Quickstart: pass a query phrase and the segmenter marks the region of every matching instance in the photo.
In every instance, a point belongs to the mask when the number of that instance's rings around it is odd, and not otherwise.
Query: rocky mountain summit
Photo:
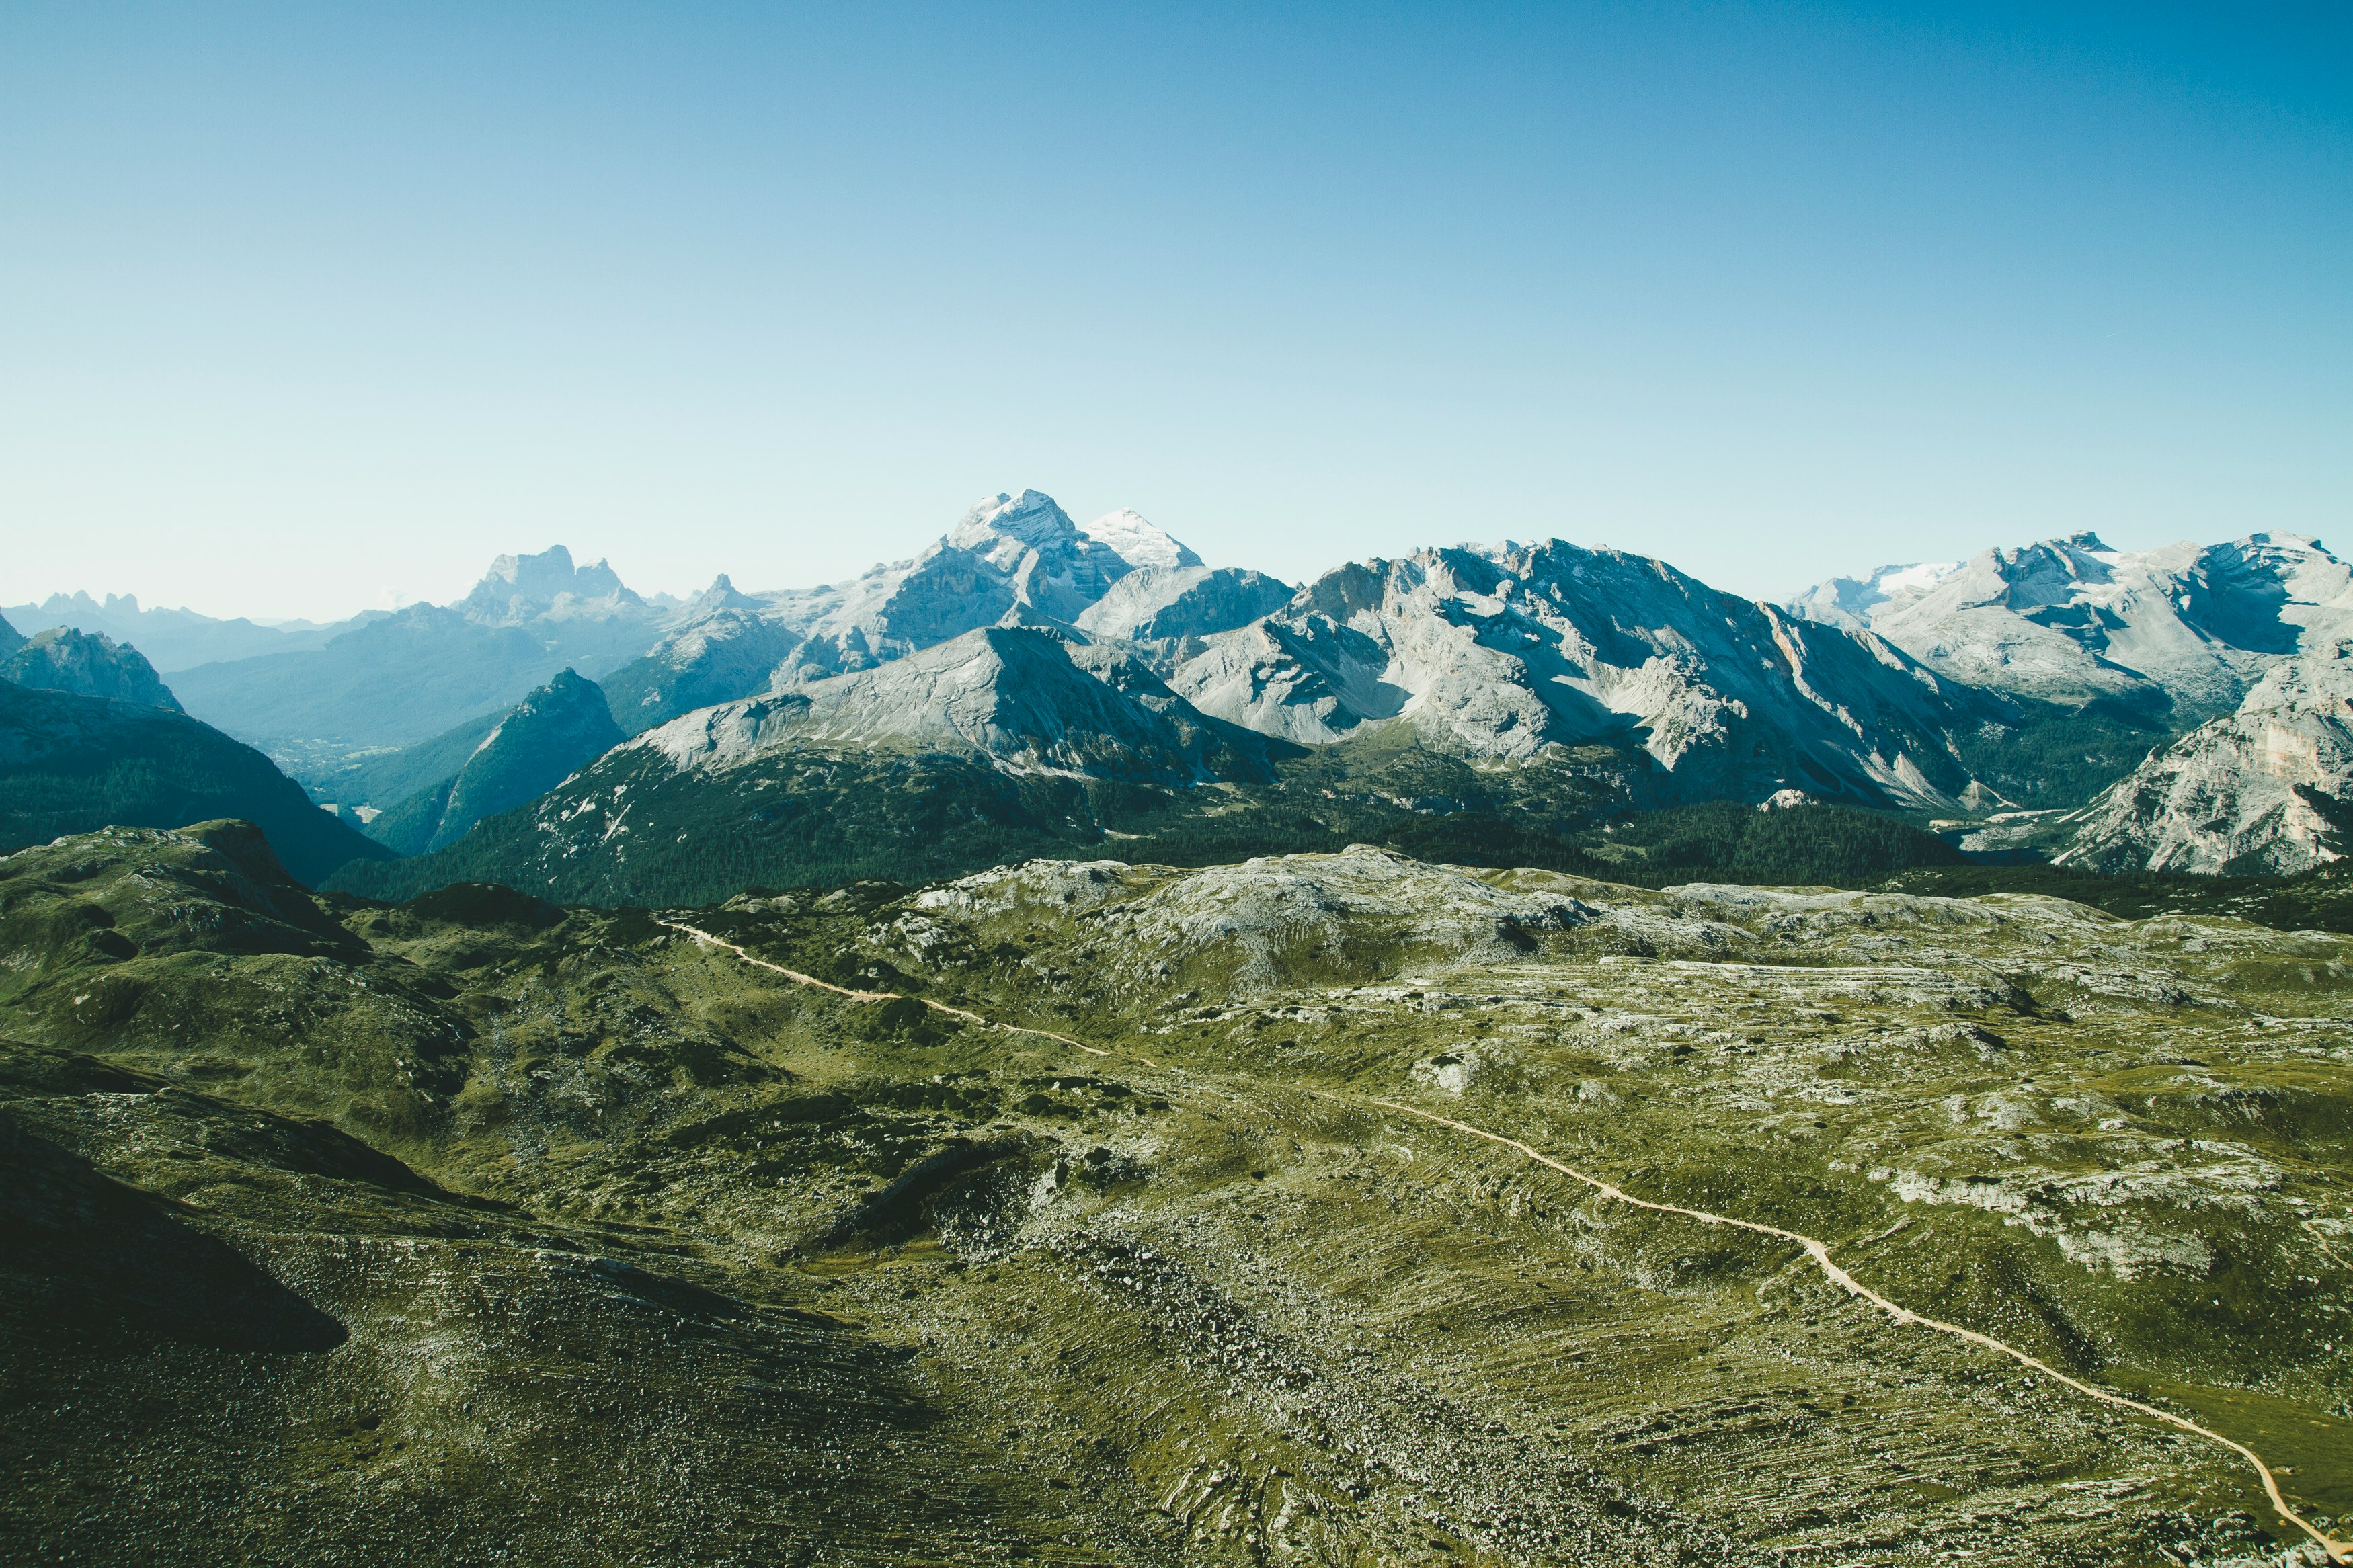
[[[2313,539],[2283,533],[2257,533],[2207,548],[2186,542],[2147,552],[2116,552],[2089,532],[2019,548],[1988,550],[1961,565],[1883,568],[1868,580],[1834,579],[1790,600],[1787,608],[1821,622],[1867,627],[1947,679],[2076,707],[2105,697],[2194,721],[2230,711],[2272,665],[2307,646],[2353,631],[2353,570]]]
[[[1282,609],[1206,643],[1174,669],[1169,683],[1204,712],[1298,742],[1327,743],[1401,721],[1436,744],[1478,757],[1526,760],[1550,747],[1630,738],[1656,763],[1670,797],[1764,799],[1786,788],[1916,805],[1957,801],[1973,783],[1955,755],[1952,735],[1997,715],[2000,702],[1939,677],[1873,635],[1825,627],[1717,590],[1651,558],[1554,541],[1534,545],[1466,546],[1346,565],[1310,584]]]
[[[626,586],[604,559],[585,567],[576,567],[567,548],[559,544],[534,554],[501,554],[469,595],[453,606],[470,619],[494,625],[518,625],[547,617],[561,618],[643,616],[649,609],[645,600]]]
[[[776,616],[807,638],[779,675],[780,686],[869,668],[983,627],[1030,626],[1071,631],[1124,580],[1143,570],[1155,589],[1124,596],[1118,615],[1131,625],[1188,595],[1231,594],[1230,583],[1259,574],[1211,572],[1195,552],[1132,510],[1119,511],[1082,528],[1048,495],[1026,489],[999,495],[975,507],[940,541],[914,559],[876,566],[850,583],[770,595]]]
[[[110,699],[180,712],[183,707],[139,649],[101,634],[90,634],[69,627],[51,627],[19,641],[0,661],[0,679],[21,686]]]
[[[931,548],[913,559],[877,565],[849,583],[760,595],[744,594],[725,576],[675,613],[648,653],[606,679],[617,720],[634,733],[702,707],[760,696],[875,668],[972,632],[991,627],[1042,627],[1081,637],[1161,644],[1238,626],[1289,599],[1290,586],[1257,572],[1208,567],[1195,552],[1129,509],[1081,526],[1040,491],[1025,490],[980,502]]]
[[[2232,714],[2208,721],[2150,757],[2092,804],[2059,861],[2106,870],[2295,873],[2340,858],[2353,821],[2353,641],[2339,640],[2274,665]]]

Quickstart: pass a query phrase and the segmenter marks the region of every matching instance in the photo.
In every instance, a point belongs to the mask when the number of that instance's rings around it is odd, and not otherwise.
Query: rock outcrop
[[[181,704],[139,649],[101,634],[91,634],[68,627],[53,627],[22,640],[0,663],[0,679],[26,687],[111,699],[180,712]]]
[[[2341,858],[2344,829],[2353,823],[2353,641],[2342,641],[2277,663],[2253,688],[2233,714],[2210,721],[2153,755],[2090,806],[2059,861],[2111,871],[2296,872]]]
[[[2271,666],[2307,646],[2353,631],[2353,571],[2315,540],[2285,533],[2257,533],[2210,548],[2184,542],[2148,552],[2116,552],[2089,532],[2020,548],[1989,550],[1958,567],[1886,568],[1866,582],[1835,579],[1791,600],[1792,611],[1829,624],[1864,626],[1950,679],[2073,706],[2105,698],[2198,719],[2230,711]]]

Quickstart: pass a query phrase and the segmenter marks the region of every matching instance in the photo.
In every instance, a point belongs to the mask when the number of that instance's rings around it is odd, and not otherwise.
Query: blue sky
[[[0,603],[79,586],[227,614],[322,616],[463,591],[492,552],[563,542],[647,588],[803,585],[916,551],[984,491],[1035,485],[1083,517],[1133,505],[1218,560],[1303,576],[1344,559],[1461,540],[1556,535],[1659,553],[1725,587],[1771,595],[1829,574],[2094,527],[2121,546],[2273,529],[2344,535],[2353,469],[2353,20],[2345,6],[1979,5],[675,6],[137,7],[15,3],[0,26]]]

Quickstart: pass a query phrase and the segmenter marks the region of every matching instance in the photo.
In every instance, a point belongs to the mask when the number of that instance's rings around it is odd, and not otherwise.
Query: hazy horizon
[[[555,539],[535,546],[496,550],[480,557],[475,566],[442,590],[316,615],[280,615],[216,609],[202,604],[156,599],[132,592],[142,610],[184,609],[221,619],[247,618],[263,626],[292,624],[331,625],[372,610],[392,610],[420,603],[448,605],[463,598],[482,578],[500,556],[537,554],[560,546],[569,552],[576,565],[584,567],[601,561],[607,563],[627,587],[647,598],[667,595],[681,600],[689,599],[712,585],[710,579],[691,584],[654,584],[633,577],[625,561],[613,560],[609,553],[578,548],[566,540]],[[1923,557],[1857,562],[1817,577],[1746,596],[1776,603],[1834,577],[1859,578],[1886,566],[1924,563],[1936,558]],[[100,604],[128,590],[82,585],[51,589],[37,595],[12,594],[0,587],[0,608],[42,604],[56,596],[69,598],[80,592]],[[858,571],[792,582],[754,581],[723,567],[712,575],[727,574],[736,590],[754,594],[815,587],[859,574]],[[1555,535],[1522,534],[1474,540],[1434,539],[1414,548],[1496,544],[1510,540],[1522,543],[1536,542]],[[2224,539],[2164,540],[2127,546],[2103,534],[2102,542],[2115,549],[2146,550],[2176,543],[2214,544]],[[949,531],[944,524],[934,535],[900,554],[879,557],[868,566],[902,562],[927,548]],[[1718,588],[1731,586],[1711,577],[1704,565],[1662,556],[1670,564]],[[1282,574],[1296,585],[1351,561],[1366,558],[1363,554],[1329,560],[1311,573]],[[1071,517],[1081,526],[1121,509],[1113,506]],[[1208,565],[1266,569],[1250,560],[1229,561],[1211,559]],[[1984,548],[2040,543],[2042,540],[1991,541]],[[1609,545],[1608,540],[1574,540],[1575,543],[1595,547]],[[1972,549],[1943,559],[1964,560],[1981,552]],[[1188,545],[1194,542],[1176,529],[1166,530]],[[29,625],[16,627],[21,634],[45,628]],[[2318,536],[2317,542],[2327,547],[2327,536]]]

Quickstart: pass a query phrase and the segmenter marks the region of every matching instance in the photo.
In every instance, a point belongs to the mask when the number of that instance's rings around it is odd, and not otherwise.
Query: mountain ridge
[[[2268,670],[2232,713],[2211,720],[2157,752],[2086,807],[2055,863],[2105,870],[2228,874],[2306,872],[2344,858],[2353,819],[2353,639],[2287,658]]]
[[[1989,549],[1957,565],[1881,570],[1873,585],[1835,578],[1786,602],[1790,613],[1855,620],[1949,678],[2019,695],[2079,705],[2107,697],[2179,710],[2192,722],[2231,711],[2270,666],[2306,642],[2353,632],[2353,571],[2313,537],[2259,531],[2208,547],[2186,542],[2140,552],[2112,550],[2094,532],[2024,545]],[[1905,572],[1928,575],[1905,584]]]
[[[114,699],[179,712],[185,709],[148,660],[136,647],[102,634],[87,633],[68,626],[45,629],[21,640],[0,659],[0,679],[23,686]]]

